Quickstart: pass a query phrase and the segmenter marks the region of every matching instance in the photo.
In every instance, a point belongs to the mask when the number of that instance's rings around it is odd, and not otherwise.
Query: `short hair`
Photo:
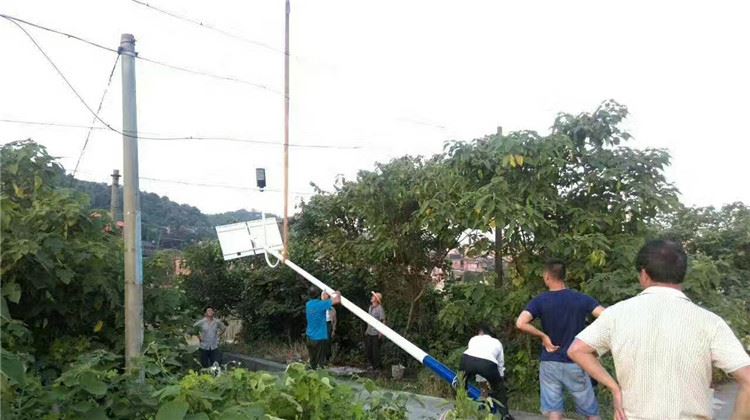
[[[560,259],[552,258],[545,261],[544,266],[544,272],[548,273],[557,280],[564,281],[566,277],[566,267],[565,262]]]
[[[209,305],[207,306],[205,306],[203,313],[205,313],[210,309],[214,310],[214,312],[216,311],[214,307]]]
[[[309,297],[312,299],[316,299],[320,298],[320,293],[319,289],[313,286],[311,286],[308,290]]]
[[[682,246],[678,242],[667,240],[650,240],[639,251],[636,258],[636,268],[638,271],[645,270],[651,279],[656,282],[677,284],[682,283],[685,277],[687,269],[687,255]]]
[[[489,323],[485,322],[482,322],[478,324],[476,328],[476,332],[482,332],[483,334],[495,337],[491,327],[490,327]]]

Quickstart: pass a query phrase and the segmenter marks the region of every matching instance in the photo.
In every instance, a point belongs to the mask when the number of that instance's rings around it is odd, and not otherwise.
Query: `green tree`
[[[189,272],[182,281],[188,301],[193,307],[202,308],[210,306],[226,314],[233,313],[241,301],[244,280],[233,267],[244,262],[239,260],[228,263],[224,261],[217,241],[208,241],[194,245],[185,250],[184,255]]]
[[[375,171],[360,171],[355,182],[345,182],[334,194],[317,196],[304,206],[296,228],[299,233],[310,239],[313,254],[309,259],[313,260],[334,278],[351,279],[359,284],[364,299],[368,299],[367,290],[380,289],[386,297],[389,320],[408,334],[419,317],[419,302],[431,288],[431,270],[436,267],[444,267],[447,252],[458,245],[459,228],[447,224],[428,230],[419,211],[425,196],[432,193],[423,188],[426,174],[434,170],[435,161],[425,161],[420,158],[404,157],[385,164],[378,164]]]
[[[118,340],[122,310],[122,275],[121,242],[118,237],[110,233],[110,222],[105,213],[89,212],[88,197],[65,187],[63,170],[42,147],[30,141],[6,143],[2,148],[2,189],[0,197],[2,212],[2,263],[0,271],[3,281],[1,302],[4,317],[24,322],[31,331],[37,348],[45,349],[60,335],[88,335],[105,339],[110,342]]]
[[[576,115],[559,114],[549,135],[544,136],[532,131],[513,132],[506,136],[493,135],[472,141],[451,143],[442,159],[445,165],[444,174],[424,187],[439,192],[422,206],[421,213],[428,216],[429,226],[459,225],[467,229],[484,232],[501,228],[504,241],[500,250],[510,259],[516,280],[534,278],[540,274],[540,262],[546,256],[557,256],[569,262],[569,278],[577,285],[598,272],[629,266],[629,260],[618,259],[617,246],[632,247],[661,213],[670,211],[677,202],[674,187],[666,181],[663,171],[669,163],[669,154],[662,150],[639,150],[622,146],[631,136],[619,127],[627,112],[627,108],[608,100],[593,112]],[[489,249],[488,241],[479,241],[477,245]]]

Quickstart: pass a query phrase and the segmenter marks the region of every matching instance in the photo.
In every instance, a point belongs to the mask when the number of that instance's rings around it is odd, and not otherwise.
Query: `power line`
[[[267,44],[257,41],[249,39],[198,20],[183,16],[178,14],[152,5],[148,3],[137,0],[131,0],[132,2],[169,16],[173,18],[187,22],[221,34],[227,37],[267,49],[279,53],[284,54],[284,51],[273,47]]]
[[[222,188],[234,190],[253,191],[259,192],[261,191],[258,187],[253,187],[225,184],[204,183],[188,181],[140,176],[139,180],[161,183],[175,184],[208,188]],[[318,194],[314,192],[291,191],[292,194],[297,195],[312,196]],[[262,191],[269,192],[282,193],[283,191],[279,189],[265,188]],[[87,175],[95,177],[99,176],[99,174],[85,171],[79,171],[79,173],[87,174]],[[141,191],[141,193],[146,193],[146,191]],[[97,182],[95,181],[87,181],[90,182]]]
[[[0,15],[0,16],[4,17],[17,26],[28,37],[57,73],[64,81],[79,100],[84,106],[93,116],[97,120],[103,124],[109,129],[125,136],[133,138],[134,136],[126,134],[112,127],[97,114],[86,102],[49,56],[28,31],[15,20],[4,15]]]
[[[231,76],[208,72],[168,63],[158,60],[145,57],[138,54],[135,57],[140,60],[172,69],[196,75],[227,81],[244,84],[283,96],[283,93],[266,85]],[[19,22],[40,29],[64,36],[110,52],[119,53],[119,50],[113,49],[100,44],[69,33],[53,29],[5,14],[0,14],[0,16],[16,24],[20,28],[37,44],[30,35],[20,26]]]
[[[108,129],[104,127],[93,127],[84,125],[80,125],[60,123],[51,122],[33,121],[24,120],[6,119],[0,119],[0,122],[27,125],[33,125],[54,127],[71,128],[81,129],[104,130]]]
[[[211,73],[171,64],[137,55],[136,58],[143,61],[191,74],[227,81],[245,84],[283,96],[283,92],[263,84],[258,83],[238,78],[237,77]]]
[[[238,186],[234,185],[191,182],[187,181],[165,179],[146,177],[141,176],[139,179],[149,181],[167,183],[178,184],[192,186],[212,188],[223,188],[239,190],[254,191],[261,191],[260,189],[256,187]],[[316,195],[316,193],[306,192],[292,191],[292,194],[311,196]],[[269,192],[276,192],[280,193],[284,191],[275,189],[264,188],[262,191]]]
[[[90,138],[92,132],[95,127],[96,119],[101,111],[104,101],[112,81],[117,65],[119,61],[119,53],[116,58],[108,78],[108,80],[99,103],[96,113],[95,117],[92,121],[90,125],[89,129],[82,148],[75,166],[73,173],[74,178],[79,166],[82,158],[86,148],[89,142]]]
[[[12,18],[7,18],[4,14],[0,16],[5,17],[23,31],[58,74],[64,81],[70,89],[92,116],[110,130],[126,137],[145,140],[166,141],[191,140],[214,140],[229,141],[281,145],[280,143],[265,141],[242,139],[231,137],[206,137],[198,136],[164,137],[136,136],[125,133],[113,127],[99,116],[88,104],[54,62],[28,31]],[[348,147],[344,146],[314,145],[297,145],[294,147],[307,148],[328,148],[339,149],[350,148],[355,149],[359,147],[355,146]]]
[[[138,54],[135,57],[143,61],[191,74],[252,86],[261,89],[283,96],[283,92],[269,87],[265,85],[231,76],[207,72],[176,65],[145,57]],[[21,28],[40,50],[46,56],[39,46],[30,34],[17,24],[18,22],[43,30],[67,37],[101,49],[119,54],[119,50],[110,48],[103,45],[69,33],[40,25],[15,17],[0,13],[0,16],[14,23]],[[234,139],[226,137],[184,137],[162,138],[151,138],[139,137],[140,139],[149,140],[213,140],[236,141],[256,143],[263,143],[259,141],[241,139]],[[401,118],[403,121],[415,124],[429,126],[445,130],[445,126],[437,124]],[[357,149],[361,147],[317,146],[294,145],[290,144],[290,147],[348,148]],[[109,129],[125,136],[132,137],[112,128],[108,123],[101,121]],[[41,123],[38,125],[56,125],[52,123]]]
[[[68,33],[53,29],[37,24],[18,18],[4,14],[0,14],[0,16],[11,21],[15,23],[20,22],[30,26],[67,37],[110,52],[118,53],[118,50],[114,49],[92,41]]]
[[[165,136],[159,137],[138,136],[138,140],[155,141],[222,141],[279,146],[283,143],[267,140],[260,140],[227,136],[194,136],[172,137]],[[84,125],[80,125],[64,123],[37,121],[10,119],[0,119],[0,122],[25,125],[82,129],[105,130],[110,130],[117,134],[124,135],[120,132],[106,127],[92,127]],[[290,144],[289,146],[295,148],[351,150],[357,150],[364,148],[360,146],[326,145],[306,144]],[[140,132],[144,134],[149,132]]]

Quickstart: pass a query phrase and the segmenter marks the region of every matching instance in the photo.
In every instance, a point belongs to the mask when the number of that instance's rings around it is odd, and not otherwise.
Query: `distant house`
[[[471,257],[466,256],[458,250],[454,249],[448,253],[448,260],[450,261],[452,270],[453,270],[454,274],[466,272],[471,272],[480,273],[494,270],[494,257],[485,256]]]
[[[450,277],[468,281],[484,277],[484,274],[491,275],[495,269],[495,260],[493,256],[487,256],[469,257],[457,249],[454,249],[449,252],[446,258],[450,265],[450,275],[448,275],[440,268],[436,267],[431,271],[431,275],[435,288],[439,290],[443,289],[445,285],[445,281]],[[507,260],[505,260],[503,265],[507,268]]]
[[[184,258],[180,257],[175,257],[174,262],[175,274],[176,276],[185,275],[190,275],[191,271],[190,270],[187,266],[186,261]]]

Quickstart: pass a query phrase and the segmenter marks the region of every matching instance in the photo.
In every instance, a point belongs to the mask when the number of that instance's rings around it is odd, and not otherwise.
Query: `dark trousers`
[[[332,358],[332,322],[328,321],[327,326],[328,335],[329,339],[325,341],[321,363],[327,365]]]
[[[380,354],[380,348],[381,340],[378,335],[371,335],[365,334],[365,343],[366,357],[369,365],[374,369],[381,369]]]
[[[307,347],[309,356],[309,360],[310,366],[314,369],[321,367],[325,362],[325,352],[328,345],[328,340],[311,340],[308,336],[307,341]]]
[[[204,349],[199,349],[200,355],[200,362],[202,367],[207,368],[213,365],[215,362],[221,364],[221,355],[219,349],[208,350]]]
[[[499,373],[497,364],[491,361],[463,354],[460,364],[460,371],[464,373],[467,388],[470,380],[474,379],[475,375],[479,375],[485,378],[488,382],[490,386],[490,397],[498,401],[503,406],[498,408],[500,413],[504,415],[508,414],[508,407],[507,393],[503,377]]]

